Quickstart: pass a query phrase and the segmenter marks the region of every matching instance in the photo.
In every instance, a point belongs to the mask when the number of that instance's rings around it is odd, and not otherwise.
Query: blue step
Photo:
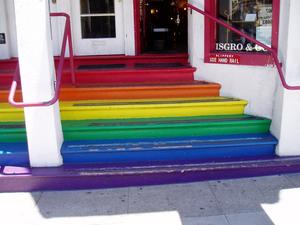
[[[168,138],[154,139],[109,140],[103,141],[75,141],[65,142],[62,149],[62,153],[65,164],[96,163],[126,163],[137,162],[141,163],[175,161],[186,161],[201,160],[205,161],[221,159],[229,159],[249,157],[256,157],[273,156],[277,142],[276,138],[269,134],[251,134],[247,135],[229,135],[205,137]]]
[[[244,134],[242,135],[230,135],[203,137],[169,138],[153,139],[141,139],[119,140],[91,141],[75,141],[65,142],[62,147],[62,153],[65,164],[113,163],[147,163],[175,161],[192,161],[196,160],[211,161],[222,159],[228,160],[237,158],[258,157],[273,156],[275,153],[275,148],[277,144],[277,140],[270,134]],[[26,143],[0,143],[0,166],[10,165],[11,166],[24,166],[29,165],[28,148]]]
[[[14,166],[25,166],[29,165],[29,161],[28,148],[27,143],[0,143],[0,166],[7,166],[5,165]]]

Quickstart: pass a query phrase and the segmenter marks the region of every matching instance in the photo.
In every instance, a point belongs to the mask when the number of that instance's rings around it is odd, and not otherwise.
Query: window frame
[[[256,66],[264,66],[273,65],[274,61],[271,54],[268,52],[243,52],[221,51],[218,52],[215,50],[216,46],[216,33],[217,35],[216,23],[209,19],[210,18],[205,17],[205,31],[204,38],[205,36],[204,53],[204,63],[225,64],[247,65]],[[278,41],[280,9],[280,0],[273,0],[272,11],[273,11],[272,20],[272,47],[277,53],[278,47]],[[205,11],[209,13],[214,16],[217,16],[217,0],[205,0]]]

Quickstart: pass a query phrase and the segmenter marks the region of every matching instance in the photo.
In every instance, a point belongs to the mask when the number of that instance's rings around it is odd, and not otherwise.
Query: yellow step
[[[67,102],[61,102],[60,107],[62,120],[78,120],[101,119],[111,119],[134,118],[146,118],[169,117],[180,117],[199,116],[218,115],[243,114],[245,105],[247,105],[247,101],[232,98],[218,97],[205,97],[201,98],[178,98],[166,99],[124,100],[102,100]],[[24,121],[23,110],[14,108],[5,103],[0,103],[0,121]]]

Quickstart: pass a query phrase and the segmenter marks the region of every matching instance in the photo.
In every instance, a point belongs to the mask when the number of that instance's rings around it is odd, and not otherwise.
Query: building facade
[[[78,57],[98,56],[105,57],[118,55],[134,57],[164,54],[188,54],[189,64],[197,69],[193,79],[219,83],[222,87],[220,95],[248,100],[245,114],[272,119],[271,132],[279,141],[276,152],[278,156],[300,156],[300,90],[286,90],[280,81],[272,56],[262,48],[241,36],[219,25],[188,7],[186,1],[176,0],[153,1],[141,0],[107,0],[103,1],[57,0],[44,1],[30,0],[0,0],[0,60],[5,61],[19,57],[23,96],[28,101],[35,101],[51,97],[53,93],[52,82],[54,78],[53,61],[51,57],[60,55],[65,22],[62,18],[50,18],[49,12],[64,12],[70,16],[74,50],[74,55]],[[292,86],[300,86],[300,65],[298,53],[300,49],[298,21],[300,21],[300,2],[296,0],[251,0],[247,1],[231,0],[191,0],[189,3],[209,13],[275,50],[278,54],[287,83]],[[56,104],[47,109],[35,108],[25,109],[27,137],[31,141],[29,145],[31,166],[52,166],[61,165],[60,148],[63,141],[59,113],[59,106]],[[50,146],[43,154],[34,149],[42,143]],[[45,138],[41,133],[46,129],[50,135]],[[34,54],[31,49],[38,49]],[[43,95],[36,94],[42,90]],[[46,74],[42,78],[39,74]],[[30,82],[33,78],[37,82]]]

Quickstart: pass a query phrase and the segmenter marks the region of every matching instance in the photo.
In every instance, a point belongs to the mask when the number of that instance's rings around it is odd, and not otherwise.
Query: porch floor
[[[297,206],[300,201],[300,173],[280,176],[245,178],[247,179],[226,180],[158,186],[121,188],[114,189],[52,192],[10,193],[0,193],[0,199],[1,205],[0,216],[3,224],[11,225],[16,224],[21,225],[25,224],[40,225],[75,225],[79,224],[90,225],[146,225],[150,224],[163,225],[279,225],[289,225],[298,224],[300,219]]]

